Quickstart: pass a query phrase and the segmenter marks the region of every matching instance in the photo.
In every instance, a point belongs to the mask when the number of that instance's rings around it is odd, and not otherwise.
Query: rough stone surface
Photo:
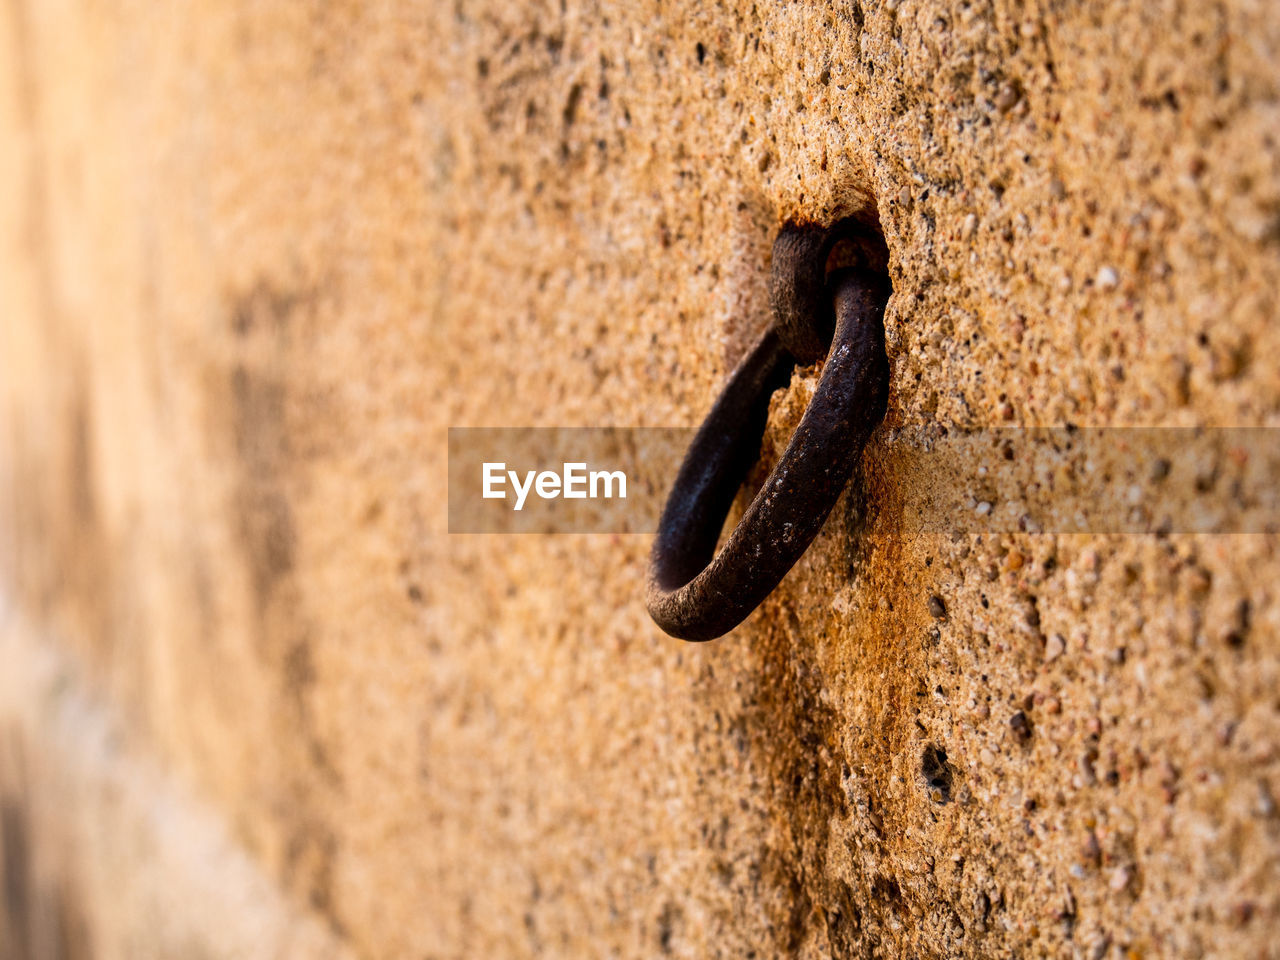
[[[444,533],[447,425],[694,425],[767,311],[768,249],[781,221],[859,215],[883,228],[895,292],[886,319],[892,380],[887,424],[1276,425],[1280,404],[1274,293],[1280,286],[1280,17],[1271,1],[748,3],[302,3],[3,0],[0,38],[0,586],[31,638],[4,646],[15,690],[35,685],[42,645],[73,662],[67,697],[103,704],[129,756],[111,776],[152,776],[205,813],[252,859],[207,858],[215,882],[259,871],[282,896],[268,927],[297,908],[328,929],[295,955],[347,949],[359,957],[680,956],[1274,956],[1280,922],[1280,659],[1277,536],[893,536],[904,465],[873,437],[866,462],[867,520],[845,502],[784,586],[741,629],[709,646],[673,643],[647,621],[641,600],[647,537],[455,537]],[[69,832],[114,795],[146,824],[145,792],[73,786],[109,777],[54,724],[56,696],[2,714],[16,760],[4,782],[5,930],[18,929],[47,885],[24,885],[10,851],[60,831],[23,828],[24,782],[62,783]],[[111,884],[85,882],[65,955],[140,956],[110,917],[135,930],[203,900],[114,896]],[[59,875],[173,863],[136,846],[69,845]],[[766,448],[777,451],[815,382],[811,367],[777,400]],[[183,955],[217,955],[218,928],[192,921]],[[245,956],[274,956],[281,940],[237,938]],[[259,915],[225,909],[227,929]]]

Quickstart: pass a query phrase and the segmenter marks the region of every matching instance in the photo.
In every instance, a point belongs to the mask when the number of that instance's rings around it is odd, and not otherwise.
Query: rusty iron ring
[[[887,277],[864,268],[839,270],[825,277],[826,263],[839,231],[787,226],[775,242],[771,296],[776,319],[734,371],[687,452],[665,506],[649,563],[646,606],[655,622],[669,635],[691,641],[715,640],[743,621],[774,589],[815,538],[851,476],[869,436],[883,418],[887,404],[888,366],[884,345],[883,315],[890,291]],[[820,346],[827,355],[817,390],[782,456],[718,555],[714,549],[735,494],[758,455],[772,393],[789,382],[791,370]]]

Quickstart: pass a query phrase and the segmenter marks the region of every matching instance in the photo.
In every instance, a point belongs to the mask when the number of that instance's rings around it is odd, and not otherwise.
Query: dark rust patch
[[[229,432],[237,473],[234,501],[236,530],[257,616],[257,647],[265,665],[278,677],[279,688],[269,749],[275,751],[278,830],[285,839],[281,881],[320,915],[337,937],[346,938],[333,890],[334,865],[340,853],[340,838],[333,825],[331,796],[342,789],[341,778],[317,720],[313,704],[318,675],[316,648],[319,636],[304,606],[302,585],[298,580],[299,531],[293,504],[302,489],[315,449],[308,449],[297,428],[314,418],[291,416],[291,407],[308,397],[307,325],[314,319],[321,291],[284,285],[265,278],[229,300],[228,323],[236,338],[237,357],[228,370],[229,416],[213,428]]]
[[[252,375],[247,368],[240,364],[232,372],[233,426],[236,451],[243,469],[236,499],[241,538],[249,564],[259,612],[264,610],[277,583],[293,569],[295,534],[288,496],[282,485],[288,454],[287,436],[285,426],[285,386],[280,380]]]
[[[312,292],[281,288],[260,279],[248,292],[236,298],[231,313],[231,327],[239,337],[246,337],[260,330],[278,334],[283,332],[299,307],[310,303],[315,299]]]
[[[0,764],[0,940],[0,956],[7,960],[92,960],[93,948],[74,879],[62,868],[50,868],[56,862],[50,838],[37,836],[32,810],[34,800],[24,786],[20,751],[8,751],[9,758],[17,758],[19,762]],[[36,868],[39,860],[43,869]]]
[[[826,938],[833,957],[868,956],[874,941],[867,937],[857,892],[837,877],[836,864],[829,862],[833,847],[832,822],[853,814],[842,782],[845,763],[839,745],[840,716],[820,696],[827,680],[798,635],[799,624],[791,631],[776,626],[761,643],[762,660],[755,668],[760,683],[754,690],[758,705],[753,752],[768,772],[768,792],[774,838],[763,866],[763,880],[779,893],[770,921],[775,934],[774,955],[795,954],[814,933]],[[878,798],[870,797],[871,806],[879,806]]]
[[[333,871],[339,843],[326,823],[303,819],[292,821],[285,859],[285,880],[288,886],[303,897],[309,905],[323,917],[333,933],[340,938],[345,937],[345,929],[337,915],[337,907],[333,895]]]
[[[83,529],[92,528],[97,524],[96,484],[92,453],[92,430],[89,407],[86,397],[81,393],[72,409],[71,420],[71,467],[70,476],[73,513],[77,523]]]
[[[19,958],[31,956],[32,889],[34,880],[31,869],[29,845],[30,835],[25,808],[12,797],[0,798],[0,866],[3,870],[4,913],[3,918],[4,929],[0,941],[5,947],[4,955]]]

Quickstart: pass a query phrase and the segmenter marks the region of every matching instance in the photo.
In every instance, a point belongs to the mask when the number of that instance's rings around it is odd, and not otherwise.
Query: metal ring
[[[771,393],[787,383],[796,361],[776,324],[763,335],[730,378],[686,454],[661,518],[649,565],[646,603],[653,619],[669,635],[691,641],[714,640],[742,622],[778,584],[817,535],[856,466],[867,439],[886,413],[889,367],[884,348],[883,312],[890,292],[887,279],[866,269],[840,270],[825,287],[834,298],[835,329],[818,387],[785,451],[719,554],[714,549],[732,501],[760,447]],[[812,233],[803,244],[807,283],[813,283],[812,257],[822,257],[817,269],[823,271],[829,243],[813,243]],[[794,318],[799,310],[779,315]]]
[[[832,339],[834,324],[833,305],[826,279],[826,263],[836,242],[850,232],[850,221],[843,221],[829,229],[803,224],[787,224],[780,232],[773,245],[770,284],[770,302],[773,313],[773,326],[789,353],[801,364],[813,363],[825,356]]]

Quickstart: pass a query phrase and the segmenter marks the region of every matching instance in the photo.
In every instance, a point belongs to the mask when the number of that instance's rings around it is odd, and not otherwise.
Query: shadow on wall
[[[23,753],[15,730],[0,730],[0,889],[0,958],[7,960],[88,960],[93,956],[86,924],[72,883],[49,867],[50,851],[42,846],[36,825],[37,803],[28,788]]]

